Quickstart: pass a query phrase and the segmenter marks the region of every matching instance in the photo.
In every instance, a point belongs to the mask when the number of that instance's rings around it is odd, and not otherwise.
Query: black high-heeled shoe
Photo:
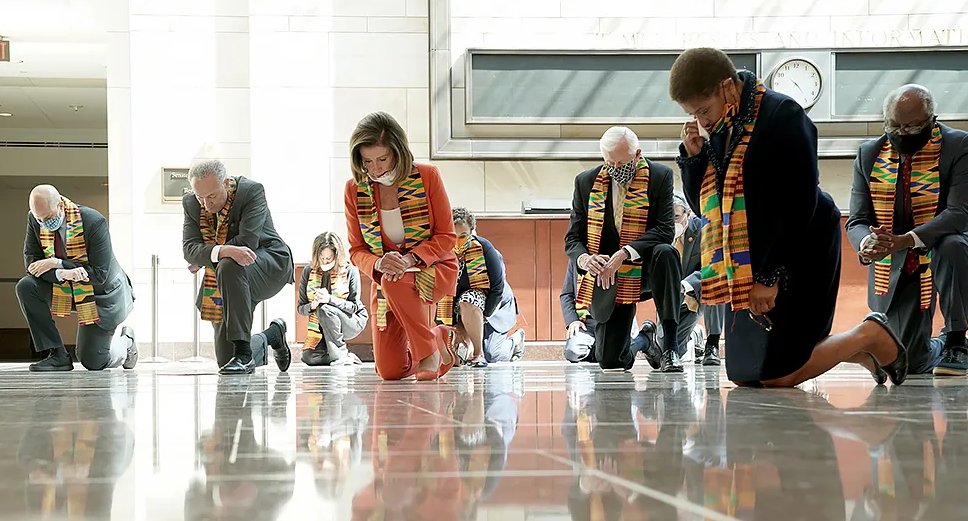
[[[882,327],[891,337],[895,343],[897,348],[897,357],[893,362],[881,367],[894,385],[901,385],[905,380],[907,376],[909,365],[907,349],[889,326],[887,316],[879,312],[872,312],[865,317],[864,321],[870,321],[875,323]]]

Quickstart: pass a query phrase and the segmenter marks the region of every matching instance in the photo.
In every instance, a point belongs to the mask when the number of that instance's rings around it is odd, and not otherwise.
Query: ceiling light
[[[0,112],[0,117],[12,117],[12,114],[7,112]]]

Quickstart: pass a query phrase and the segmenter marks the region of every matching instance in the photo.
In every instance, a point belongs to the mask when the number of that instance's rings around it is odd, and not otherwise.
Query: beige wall
[[[151,253],[160,254],[162,269],[162,342],[191,340],[191,279],[185,270],[180,248],[181,207],[160,202],[161,168],[183,166],[203,157],[224,159],[233,174],[244,174],[264,183],[276,226],[293,250],[297,262],[307,261],[312,238],[322,230],[345,231],[342,188],[349,177],[347,137],[359,119],[370,111],[387,110],[405,126],[418,161],[429,161],[432,126],[430,68],[437,42],[430,42],[430,8],[442,0],[278,0],[163,2],[113,0],[108,49],[108,129],[112,230],[120,258],[132,275],[141,299],[131,320],[139,331],[150,332],[149,282]],[[767,42],[788,31],[822,33],[834,41],[842,31],[913,30],[935,27],[968,32],[968,6],[962,1],[940,0],[827,0],[804,3],[757,0],[699,0],[688,5],[658,1],[512,0],[450,0],[452,73],[460,76],[462,52],[469,47],[535,49],[566,48],[681,48],[712,37],[714,43],[746,31]],[[545,160],[436,160],[453,203],[486,214],[516,212],[529,199],[570,199],[574,174],[594,164],[588,161]],[[821,161],[821,183],[843,208],[849,203],[850,159]],[[268,302],[269,315],[294,320],[292,285]],[[560,137],[596,136],[603,128],[567,125],[555,130]],[[515,138],[544,136],[548,129],[514,126]],[[848,136],[878,132],[861,124],[838,128]],[[674,127],[658,127],[653,135],[674,135]],[[478,128],[476,136],[508,128]],[[203,342],[212,330],[204,325]]]

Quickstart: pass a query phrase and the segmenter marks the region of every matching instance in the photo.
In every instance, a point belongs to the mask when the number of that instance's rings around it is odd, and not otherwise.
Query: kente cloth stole
[[[749,294],[754,284],[749,247],[749,240],[744,187],[744,161],[766,89],[762,82],[757,82],[753,103],[751,120],[743,125],[741,138],[729,160],[722,195],[717,188],[716,170],[711,160],[708,165],[702,183],[700,194],[700,208],[702,212],[701,245],[702,268],[701,273],[702,297],[705,304],[721,304],[730,303],[733,311],[749,309]]]
[[[94,297],[94,288],[90,282],[71,282],[66,280],[53,285],[52,294],[51,311],[53,316],[62,317],[69,316],[72,310],[72,303],[77,312],[79,326],[84,326],[98,323],[100,319]],[[64,206],[65,218],[67,224],[65,249],[68,259],[75,264],[82,265],[87,265],[89,260],[84,235],[84,228],[79,207],[67,198],[62,196],[61,200]],[[55,234],[60,231],[50,231],[40,226],[40,242],[46,258],[51,258],[55,256]]]
[[[429,202],[421,175],[417,167],[413,164],[411,174],[398,187],[398,200],[405,231],[405,240],[401,253],[408,252],[418,245],[432,236]],[[379,257],[384,256],[379,210],[375,202],[373,184],[369,179],[357,186],[357,210],[362,234],[370,252]],[[415,278],[419,296],[427,303],[432,302],[437,268],[429,266],[416,273]],[[386,316],[388,309],[388,303],[383,295],[381,286],[377,284],[377,301],[376,326],[381,331],[386,328]]]
[[[228,216],[234,201],[238,185],[237,178],[229,177],[227,189],[228,194],[225,205],[217,214],[209,214],[201,205],[200,216],[200,230],[203,241],[208,245],[222,245],[226,244],[229,229]],[[218,323],[223,320],[223,300],[217,285],[216,270],[206,265],[203,282],[201,316],[203,320]]]
[[[940,193],[940,162],[942,138],[940,126],[935,125],[929,142],[913,156],[911,165],[910,190],[914,226],[922,225],[935,217]],[[874,162],[870,179],[870,191],[878,225],[885,225],[893,227],[896,189],[899,178],[900,157],[887,140]],[[920,309],[929,309],[933,288],[933,276],[930,267],[932,252],[928,250],[919,255],[921,271],[920,280]],[[874,263],[874,291],[876,295],[886,295],[889,289],[892,254]]]
[[[649,204],[648,192],[650,177],[650,167],[646,159],[640,159],[637,165],[636,174],[629,186],[624,200],[622,224],[620,232],[620,248],[625,246],[640,238],[646,231],[649,212]],[[604,165],[598,173],[589,196],[587,211],[587,250],[592,255],[601,253],[600,247],[605,217],[605,207],[612,179]],[[620,266],[616,279],[617,287],[616,304],[627,304],[639,302],[641,298],[642,259],[635,261],[629,259]],[[585,318],[592,300],[596,277],[590,273],[586,273],[579,278],[576,302],[579,317]]]
[[[483,247],[476,237],[471,236],[462,251],[455,247],[455,252],[462,270],[466,270],[471,288],[488,293],[490,289],[490,282],[487,272]],[[454,313],[454,296],[444,296],[437,304],[435,320],[439,324],[452,326]]]
[[[349,295],[349,288],[348,267],[337,267],[333,269],[338,273],[330,276],[330,287],[325,289],[333,296],[345,300]],[[306,339],[303,346],[303,350],[315,348],[322,339],[322,333],[316,311],[311,311],[308,316],[307,333]],[[317,293],[322,287],[323,271],[318,269],[311,269],[307,284],[307,296],[310,302],[314,301]]]

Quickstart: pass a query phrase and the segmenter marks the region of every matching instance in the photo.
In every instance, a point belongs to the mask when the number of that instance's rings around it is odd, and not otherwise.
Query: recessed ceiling
[[[12,113],[11,117],[0,118],[0,126],[6,139],[12,139],[11,132],[17,129],[92,129],[107,130],[106,102],[107,20],[116,15],[109,9],[114,3],[110,0],[0,0],[0,35],[11,41],[11,62],[0,62],[0,112]],[[71,105],[83,105],[83,109],[74,112]]]

